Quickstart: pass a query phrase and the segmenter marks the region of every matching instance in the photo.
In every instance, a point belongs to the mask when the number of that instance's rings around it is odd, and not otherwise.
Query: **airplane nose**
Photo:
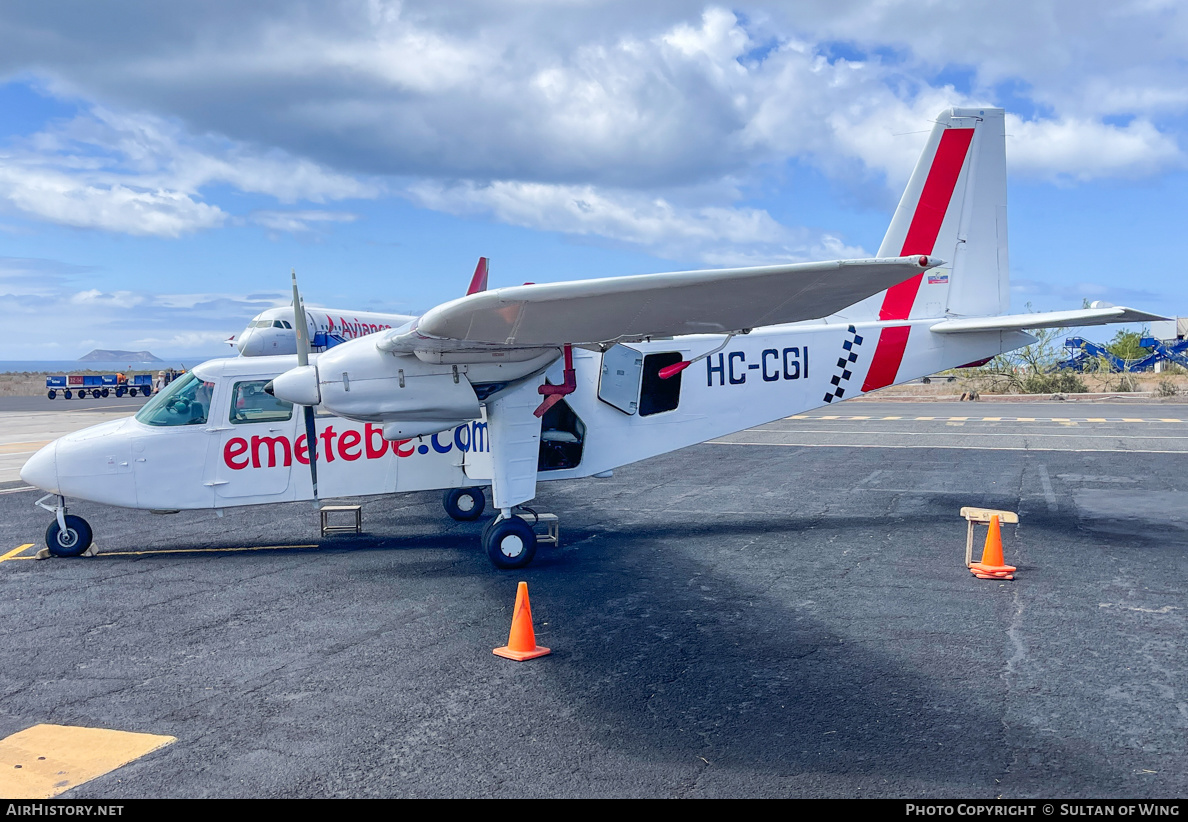
[[[51,493],[60,494],[57,467],[57,440],[38,450],[26,463],[20,471],[20,478],[28,484]]]
[[[278,398],[298,405],[309,406],[315,406],[321,401],[317,368],[313,365],[295,367],[277,377],[272,382],[273,395]]]
[[[236,342],[236,346],[242,356],[261,356],[263,353],[263,341],[260,335],[254,332],[247,332]]]

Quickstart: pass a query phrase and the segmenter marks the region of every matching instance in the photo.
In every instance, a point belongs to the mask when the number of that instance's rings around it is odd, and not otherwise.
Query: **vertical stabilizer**
[[[1003,109],[988,108],[946,110],[939,115],[878,251],[879,258],[923,253],[946,260],[948,264],[919,275],[840,313],[848,321],[984,316],[1001,314],[1009,309],[1009,277],[1007,251],[1005,137]]]
[[[489,262],[487,257],[480,257],[468,289],[466,293],[470,295],[482,292],[486,290],[488,285],[488,268]]]

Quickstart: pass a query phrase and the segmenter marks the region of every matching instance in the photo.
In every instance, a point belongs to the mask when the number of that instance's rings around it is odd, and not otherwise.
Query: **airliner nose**
[[[263,350],[264,345],[261,335],[252,331],[248,331],[236,342],[236,346],[242,356],[260,356],[264,353]]]
[[[56,440],[38,450],[24,465],[20,471],[20,478],[28,484],[54,494],[60,494],[58,482],[57,459],[57,442]]]
[[[298,405],[309,406],[316,406],[321,401],[319,385],[319,378],[316,366],[309,365],[296,367],[285,372],[274,379],[271,384],[273,395],[278,398]]]

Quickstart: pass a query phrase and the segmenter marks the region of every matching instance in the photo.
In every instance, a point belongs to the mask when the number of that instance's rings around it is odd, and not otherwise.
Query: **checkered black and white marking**
[[[848,329],[849,337],[843,344],[843,356],[839,357],[834,375],[831,378],[832,389],[824,395],[824,403],[830,403],[844,398],[846,386],[852,375],[852,368],[859,358],[856,349],[863,343],[863,337],[857,333],[855,327],[851,325]]]

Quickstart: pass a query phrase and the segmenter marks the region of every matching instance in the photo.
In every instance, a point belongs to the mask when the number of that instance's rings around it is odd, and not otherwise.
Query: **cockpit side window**
[[[135,415],[135,419],[144,424],[156,426],[177,426],[203,424],[207,423],[214,384],[205,382],[196,376],[192,371],[172,382],[163,390],[157,394]]]
[[[264,391],[267,380],[236,382],[233,389],[229,420],[231,424],[237,425],[267,422],[278,422],[291,420],[293,412],[292,404],[278,399]]]
[[[285,329],[292,329],[292,326],[289,321],[282,321],[282,324]]]

